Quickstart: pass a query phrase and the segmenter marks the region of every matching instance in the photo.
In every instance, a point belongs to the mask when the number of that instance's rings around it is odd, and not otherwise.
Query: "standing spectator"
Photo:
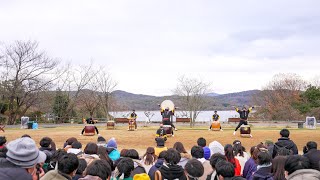
[[[212,174],[211,174],[207,176],[207,180],[218,180],[217,174],[216,171],[216,164],[220,161],[226,161],[226,157],[223,155],[219,153],[217,153],[213,154],[210,158],[210,164],[213,170]]]
[[[44,162],[46,158],[46,155],[38,149],[34,141],[31,138],[26,137],[22,138],[19,138],[8,143],[6,146],[7,149],[6,158],[1,158],[0,169],[0,178],[6,180],[32,180],[36,175],[36,167],[37,163]],[[43,169],[40,175],[40,177],[44,175]]]
[[[260,151],[258,155],[258,163],[257,170],[253,175],[253,180],[272,180],[273,178],[273,174],[271,172],[271,165],[272,165],[271,161],[272,159],[270,155],[267,151]]]
[[[128,157],[132,159],[134,163],[134,169],[131,173],[130,177],[132,177],[136,174],[146,173],[145,168],[143,166],[140,162],[140,158],[138,152],[134,149],[129,149],[126,154],[126,157]]]
[[[163,158],[165,158],[167,151],[162,151],[159,155],[156,163],[154,163],[156,164],[152,166],[149,171],[148,174],[149,175],[151,180],[154,180],[155,179],[155,175],[153,174],[164,164],[162,163],[166,160]]]
[[[181,158],[180,153],[176,150],[172,148],[168,149],[165,157],[165,161],[163,165],[159,168],[159,170],[161,174],[163,179],[170,179],[170,180],[174,179],[185,180],[187,179],[185,175],[184,170],[181,166],[177,165]]]
[[[77,156],[74,154],[67,154],[65,155],[64,155],[58,159],[58,166],[57,170],[52,170],[46,173],[41,179],[42,180],[70,180],[74,176],[79,165],[79,162]]]
[[[159,155],[162,151],[166,151],[167,149],[167,147],[165,145],[165,140],[162,138],[157,138],[156,144],[158,145],[154,148],[155,150],[155,155],[158,156],[159,156]]]
[[[120,153],[117,149],[117,144],[115,138],[111,137],[113,138],[110,138],[106,146],[108,154],[111,160],[114,161],[118,160],[120,157]]]
[[[185,171],[186,175],[189,180],[195,180],[202,179],[199,177],[202,177],[204,173],[204,168],[201,162],[195,159],[190,159],[192,160],[189,160],[185,166]]]
[[[225,154],[227,161],[234,165],[234,171],[236,176],[240,176],[241,174],[241,166],[238,159],[237,160],[234,156],[233,148],[231,144],[226,144],[224,148]]]
[[[79,159],[78,162],[79,160],[79,165],[76,172],[75,176],[73,176],[72,180],[77,180],[84,177],[84,171],[87,167],[87,162],[83,159]]]
[[[206,160],[210,159],[211,153],[211,152],[209,148],[209,147],[206,146],[206,139],[205,139],[202,137],[200,137],[197,141],[198,146],[202,147],[204,151],[204,157]]]
[[[273,158],[279,154],[281,153],[278,153],[284,150],[287,150],[291,152],[290,154],[298,154],[298,150],[296,144],[291,140],[289,138],[290,133],[288,129],[282,129],[280,132],[280,136],[281,136],[275,144],[274,147],[272,157]]]
[[[209,161],[204,158],[204,152],[202,147],[198,146],[193,146],[191,150],[191,153],[192,157],[196,159],[201,162],[204,168],[204,172],[202,176],[198,179],[205,180],[209,174],[212,174],[213,170],[211,166]]]
[[[310,169],[310,163],[308,158],[300,155],[292,155],[286,158],[288,159],[285,161],[285,165],[284,167],[287,180],[319,180],[320,178],[320,173],[318,170]]]
[[[116,180],[120,179],[127,180],[131,180],[134,178],[130,177],[131,172],[134,170],[134,163],[132,159],[130,158],[124,157],[117,165],[114,172],[114,178],[112,178],[112,180]]]
[[[141,163],[145,169],[146,171],[146,173],[148,173],[150,169],[155,163],[157,160],[157,156],[155,155],[155,151],[153,147],[148,147],[145,154],[144,154],[142,158]]]
[[[80,180],[106,180],[110,178],[111,176],[111,168],[108,162],[104,160],[96,160],[90,164],[86,169],[86,173],[85,171],[86,176],[83,178],[78,179]]]
[[[279,156],[275,157],[272,161],[271,172],[273,175],[273,179],[276,180],[286,180],[285,176],[285,172],[284,168],[285,162],[287,158],[286,156]]]
[[[303,155],[308,158],[310,162],[310,167],[311,169],[315,169],[320,171],[319,162],[320,164],[320,150],[317,150],[317,143],[313,141],[309,141],[306,145],[305,147],[306,153]]]
[[[188,160],[192,158],[192,156],[188,153],[187,152],[184,147],[184,145],[180,142],[176,142],[173,147],[173,149],[177,150],[180,154],[181,158],[178,164],[178,165],[182,166],[183,169]]]

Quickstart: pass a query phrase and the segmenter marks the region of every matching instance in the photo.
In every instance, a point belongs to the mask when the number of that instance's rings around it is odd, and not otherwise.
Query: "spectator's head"
[[[91,155],[92,154],[97,154],[98,150],[98,147],[96,143],[89,142],[86,146],[84,150],[84,153],[87,154]]]
[[[156,158],[155,151],[153,147],[148,147],[145,154],[143,155],[144,161],[145,164],[148,165],[153,165],[153,164],[156,160]]]
[[[87,168],[85,173],[86,175],[97,176],[104,180],[109,179],[111,177],[111,173],[112,171],[110,166],[108,162],[104,160],[96,160],[89,164],[89,166]]]
[[[167,153],[167,151],[165,150],[163,151],[161,151],[158,157],[160,159],[164,159]]]
[[[243,152],[247,151],[246,150],[244,146],[242,146],[242,144],[240,140],[237,140],[233,141],[233,146],[239,145],[237,146],[241,145],[242,149]]]
[[[4,146],[5,145],[7,141],[5,136],[0,136],[0,147],[1,149],[3,145]]]
[[[197,141],[198,146],[205,147],[206,145],[206,139],[202,137],[200,137]]]
[[[98,136],[97,140],[97,144],[100,146],[105,146],[106,142],[107,143],[105,138],[101,136]]]
[[[224,148],[218,141],[214,141],[209,144],[209,148],[212,154],[219,153],[224,155],[225,154],[224,149]]]
[[[20,137],[22,138],[26,137],[31,138],[31,136],[27,134],[25,134]]]
[[[176,142],[173,147],[173,148],[179,152],[180,153],[187,153],[187,152],[184,147],[182,143],[180,142]]]
[[[261,165],[269,165],[271,163],[272,159],[271,154],[266,151],[261,151],[263,152],[259,152],[258,155],[258,164]]]
[[[226,159],[227,157],[228,161],[235,159],[234,158],[233,148],[231,144],[226,144],[224,148]]]
[[[132,159],[130,158],[125,157],[120,160],[121,161],[117,164],[115,175],[117,177],[119,177],[124,176],[122,177],[126,178],[130,177],[131,172],[134,170],[134,163]]]
[[[61,156],[58,160],[58,170],[63,173],[73,176],[74,176],[79,165],[79,163],[78,159],[76,155],[71,153],[68,153],[68,154]]]
[[[201,162],[195,159],[190,159],[192,160],[189,160],[186,164],[184,168],[185,170],[186,175],[190,180],[194,179],[198,179],[200,177],[204,174],[204,168]]]
[[[139,159],[139,155],[137,151],[138,150],[133,149],[129,149],[127,152],[125,157],[130,157],[128,158],[139,160],[140,158]]]
[[[256,161],[258,161],[258,154],[261,152],[267,152],[268,150],[264,145],[260,143],[261,144],[259,144],[256,146],[255,147],[252,154],[251,153],[252,158]]]
[[[285,162],[285,164],[284,168],[287,174],[289,175],[293,173],[294,171],[302,169],[308,169],[310,167],[310,163],[308,158],[300,155],[290,155],[292,156],[288,156]]]
[[[317,149],[317,143],[313,141],[309,141],[306,145],[307,149],[309,150],[313,149]]]
[[[78,159],[79,163],[79,165],[77,169],[76,174],[78,174],[82,176],[84,171],[87,167],[87,161],[86,163],[85,159]]]
[[[229,178],[234,177],[235,172],[233,164],[227,161],[219,161],[216,165],[216,172],[219,177],[219,179]]]
[[[233,149],[235,155],[238,155],[243,157],[244,155],[243,148],[241,144],[241,143],[237,144],[234,144]]]
[[[268,146],[273,146],[274,145],[273,141],[269,140],[266,140],[265,142],[265,146],[270,147]]]
[[[49,137],[43,137],[40,141],[40,146],[43,147],[49,147],[51,145],[52,139]]]
[[[117,144],[115,138],[112,137],[112,139],[111,137],[107,143],[106,147],[108,148],[117,149]]]
[[[202,147],[198,146],[193,146],[191,149],[191,154],[193,158],[199,159],[204,157],[204,151]]]
[[[45,162],[46,158],[46,154],[39,150],[36,145],[34,140],[30,138],[26,137],[22,138],[19,138],[10,142],[6,145],[7,151],[6,155],[6,159],[17,166],[28,169],[29,168],[34,168],[37,163],[41,163]]]
[[[81,149],[82,148],[82,144],[78,141],[76,141],[72,143],[71,146],[72,148],[77,149]]]
[[[284,167],[286,159],[287,159],[286,156],[276,156],[272,161],[271,173],[273,174],[275,180],[276,179],[285,179],[285,172]]]
[[[76,141],[79,141],[74,137],[70,137],[72,138],[68,138],[66,141],[65,146],[70,145],[70,147],[72,143]]]
[[[176,149],[172,148],[168,149],[166,154],[165,157],[165,161],[169,164],[175,164],[179,163],[180,159],[181,159],[181,155],[180,154]]]
[[[214,170],[215,168],[216,170],[216,164],[220,161],[226,161],[226,157],[223,155],[219,153],[217,153],[213,154],[210,158],[210,164]]]
[[[55,169],[56,163],[60,157],[61,157],[67,154],[67,152],[63,149],[58,149],[58,150],[54,152],[50,160],[49,167],[48,165],[48,170],[52,170]]]
[[[128,150],[129,149],[122,149],[120,152],[120,156],[123,157],[125,157]]]
[[[283,137],[288,138],[290,134],[289,130],[287,129],[282,129],[280,132],[280,136]]]

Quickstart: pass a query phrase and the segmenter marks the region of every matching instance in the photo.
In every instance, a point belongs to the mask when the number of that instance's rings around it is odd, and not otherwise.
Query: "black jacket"
[[[162,179],[175,180],[173,179],[185,180],[187,179],[185,175],[184,170],[181,166],[174,164],[176,165],[167,164],[163,164],[159,169],[160,173],[161,171]]]
[[[263,167],[257,170],[253,175],[253,180],[264,180],[273,179],[273,174],[271,172],[271,166],[267,167]]]
[[[311,169],[315,169],[320,171],[319,162],[320,164],[320,150],[315,149],[311,149],[305,154],[303,155],[308,158],[310,162],[310,167]]]
[[[154,163],[156,164],[152,166],[149,171],[148,174],[149,175],[151,180],[152,180],[156,179],[154,177],[154,173],[163,165],[164,159],[158,159],[156,163]]]
[[[0,158],[0,179],[7,180],[32,180],[32,176],[26,171],[26,169],[21,168],[10,162],[4,158]]]
[[[275,144],[273,151],[272,157],[274,158],[277,154],[279,148],[284,147],[292,151],[293,154],[298,154],[298,149],[296,145],[293,141],[288,138],[284,137],[280,137],[282,138],[279,138],[277,142]]]

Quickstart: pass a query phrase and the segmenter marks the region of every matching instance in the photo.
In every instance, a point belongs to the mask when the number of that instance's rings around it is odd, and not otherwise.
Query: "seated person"
[[[85,120],[86,124],[95,124],[95,121],[91,118],[89,118]],[[100,135],[98,130],[96,126],[94,126],[95,130],[98,135]],[[85,129],[84,127],[80,135],[84,135],[83,134],[85,130]]]
[[[171,120],[171,116],[173,116],[173,112],[169,110],[169,107],[168,107],[163,111],[161,111],[162,119],[163,126],[164,125],[171,125],[172,128],[177,131],[177,129],[173,124]],[[173,135],[173,132],[172,133]]]
[[[176,150],[172,148],[171,148],[167,150],[167,154],[165,156],[165,161],[161,167],[159,169],[163,179],[172,179],[187,180],[187,178],[184,172],[184,169],[179,165],[176,164],[180,162],[181,157],[180,153]]]
[[[161,123],[160,122],[160,127],[157,131],[156,133],[156,137],[155,140],[157,141],[158,138],[163,138],[165,142],[167,140],[167,136],[166,132],[163,128],[163,124]]]

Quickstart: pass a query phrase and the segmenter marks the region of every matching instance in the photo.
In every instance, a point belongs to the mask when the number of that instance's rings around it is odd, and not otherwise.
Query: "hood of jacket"
[[[158,159],[156,163],[155,162],[155,167],[158,169],[159,168],[163,165],[164,159]]]
[[[159,169],[164,179],[180,179],[178,180],[186,179],[184,172],[184,170],[181,166],[177,165],[173,165],[164,163],[160,168],[161,169]]]
[[[211,152],[211,154],[219,153],[223,155],[225,155],[224,148],[218,141],[214,141],[209,144],[209,148]]]
[[[287,179],[294,180],[299,180],[303,179],[310,180],[320,180],[320,171],[319,171],[312,169],[299,169],[301,170],[296,170],[296,171],[289,175]]]

